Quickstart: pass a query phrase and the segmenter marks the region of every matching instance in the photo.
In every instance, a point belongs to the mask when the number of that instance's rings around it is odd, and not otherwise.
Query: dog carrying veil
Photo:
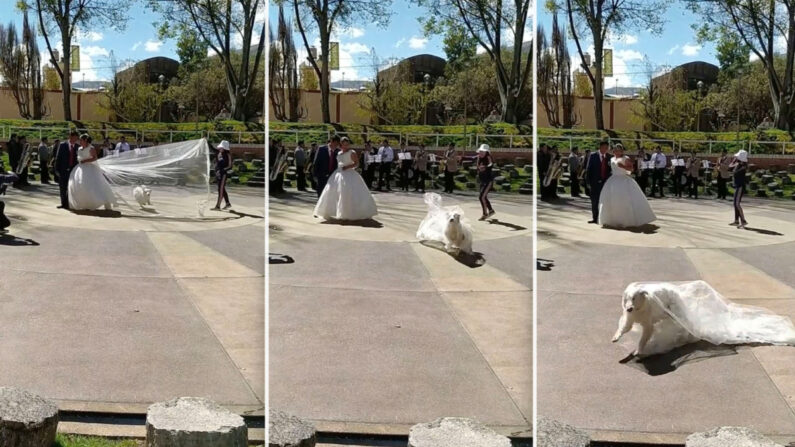
[[[779,345],[795,345],[795,326],[788,317],[775,314],[767,309],[734,303],[724,297],[705,281],[693,281],[680,283],[633,283],[627,289],[634,287],[646,292],[650,304],[655,303],[671,317],[672,321],[658,323],[646,350],[649,354],[667,352],[681,345],[698,340],[705,340],[715,345],[748,344],[757,343]]]
[[[458,205],[442,207],[442,197],[436,193],[425,193],[424,200],[428,208],[427,214],[420,224],[416,234],[416,238],[421,241],[436,241],[445,244],[448,242],[444,232],[450,218],[453,214],[457,214],[462,218],[460,219],[463,230],[468,233],[471,240],[472,231],[471,227],[464,217],[463,209]]]

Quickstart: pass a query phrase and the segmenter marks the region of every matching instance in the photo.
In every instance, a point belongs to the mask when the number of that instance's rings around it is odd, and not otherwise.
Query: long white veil
[[[755,343],[779,345],[795,345],[795,326],[790,318],[776,314],[764,308],[734,303],[724,297],[706,282],[701,280],[679,283],[651,282],[630,284],[624,293],[635,293],[630,291],[644,290],[651,300],[670,316],[671,320],[659,322],[645,350],[650,354],[663,353],[693,341],[704,340],[716,345],[729,344],[751,344]]]
[[[445,233],[446,228],[450,217],[454,214],[460,214],[462,226],[466,232],[469,232],[471,241],[472,230],[471,226],[465,218],[463,209],[457,205],[442,207],[442,197],[436,193],[425,193],[424,200],[428,208],[427,216],[421,221],[416,234],[416,238],[421,241],[437,241],[445,244],[448,242]]]
[[[132,191],[136,186],[145,185],[152,190],[152,208],[162,212],[158,215],[185,216],[198,214],[203,216],[210,192],[210,148],[206,139],[200,139],[135,149],[119,154],[106,155],[97,162],[117,195],[124,201],[132,201]],[[129,208],[134,209],[138,208],[138,203],[132,203]]]

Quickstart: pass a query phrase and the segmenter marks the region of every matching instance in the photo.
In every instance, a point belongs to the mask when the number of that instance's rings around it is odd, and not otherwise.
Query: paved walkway
[[[148,404],[181,396],[207,396],[240,412],[262,410],[264,398],[264,301],[264,252],[264,210],[263,190],[234,188],[229,192],[235,206],[232,213],[205,211],[203,218],[198,216],[197,203],[207,197],[201,194],[174,194],[153,186],[153,212],[123,202],[118,213],[77,214],[57,209],[57,186],[18,191],[12,188],[4,198],[12,226],[0,238],[3,266],[0,270],[0,384],[18,386],[59,401],[63,409],[124,412],[144,412]]]
[[[527,197],[493,198],[496,217],[490,222],[473,222],[475,237],[474,249],[486,260],[484,264],[464,263],[438,249],[420,244],[413,236],[426,211],[421,194],[392,193],[374,194],[379,208],[378,224],[368,227],[322,223],[311,216],[316,195],[294,193],[270,199],[270,251],[291,256],[296,263],[270,267],[270,405],[316,422],[321,430],[375,433],[406,433],[411,425],[445,416],[473,417],[503,432],[529,434],[532,411],[531,331],[532,243],[532,208]],[[476,197],[459,195],[445,198],[444,204],[460,203],[470,219],[480,215]]]
[[[687,434],[718,426],[733,425],[748,426],[787,442],[795,441],[795,347],[758,347],[718,352],[691,352],[711,356],[698,362],[682,362],[685,351],[646,363],[621,363],[637,342],[637,334],[631,334],[618,344],[609,343],[620,315],[620,298],[624,288],[632,281],[676,281],[704,279],[732,301],[765,307],[795,319],[795,203],[748,201],[744,210],[751,227],[744,231],[728,225],[734,215],[730,201],[657,199],[650,202],[659,219],[642,232],[603,229],[586,223],[591,214],[588,200],[570,200],[554,204],[539,202],[539,257],[555,261],[550,271],[539,271],[538,282],[538,397],[539,413],[594,432],[595,439],[669,442],[682,441]]]

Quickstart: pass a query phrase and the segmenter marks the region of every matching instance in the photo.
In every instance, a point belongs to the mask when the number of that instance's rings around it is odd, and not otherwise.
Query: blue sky
[[[80,82],[85,74],[85,80],[108,80],[112,76],[109,67],[109,55],[112,50],[117,60],[121,64],[125,61],[137,61],[156,56],[164,56],[177,59],[174,41],[160,41],[153,23],[159,18],[140,4],[136,4],[129,10],[129,20],[126,28],[120,32],[108,27],[101,29],[82,30],[77,42],[81,47],[81,72],[74,74],[73,81]],[[19,30],[22,25],[22,15],[16,10],[14,1],[8,0],[0,0],[0,21],[6,25],[12,19],[17,25]],[[44,40],[40,38],[40,49],[43,55],[43,59],[49,59]],[[35,20],[32,14],[28,19]]]
[[[614,48],[614,68],[615,76],[605,80],[606,87],[623,86],[642,86],[648,82],[647,69],[643,59],[647,57],[653,66],[659,69],[665,66],[674,67],[686,62],[701,61],[717,64],[713,43],[697,44],[695,33],[691,26],[698,21],[698,17],[691,15],[689,11],[678,3],[672,2],[664,16],[665,22],[663,34],[653,34],[646,30],[631,30],[620,36],[614,36],[608,48]],[[543,26],[547,33],[551,32],[552,16],[542,8],[539,15],[539,24]],[[574,42],[570,41],[569,48],[573,58],[579,65],[579,59]],[[590,42],[583,47],[590,47],[590,54],[594,53]],[[564,22],[565,16],[559,15],[558,20]]]
[[[392,15],[388,26],[382,28],[362,20],[349,28],[336,31],[336,40],[340,42],[340,70],[331,73],[332,81],[342,80],[344,72],[344,80],[359,79],[372,79],[374,74],[372,59],[369,53],[372,47],[379,59],[400,58],[426,53],[444,57],[443,45],[440,36],[432,36],[426,39],[417,18],[425,14],[425,10],[407,2],[398,0],[392,3]],[[306,52],[300,34],[296,33],[295,39],[300,61],[305,60]],[[278,7],[271,2],[269,17],[275,29],[278,16]],[[308,38],[310,45],[316,45],[319,49],[319,40],[316,33],[312,33]],[[291,12],[289,8],[285,12],[288,19],[293,20]]]

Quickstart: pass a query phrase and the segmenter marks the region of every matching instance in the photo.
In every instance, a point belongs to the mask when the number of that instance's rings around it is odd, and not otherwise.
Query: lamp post
[[[163,122],[163,98],[164,94],[166,77],[161,73],[158,77],[158,81],[160,89],[160,98],[158,110],[159,116],[159,122]]]
[[[424,125],[427,125],[427,108],[428,110],[427,95],[431,78],[430,74],[426,73],[423,77],[423,81],[424,86],[423,93],[423,103]]]
[[[700,133],[700,120],[701,116],[700,111],[701,111],[700,107],[700,103],[703,95],[704,83],[701,79],[697,83],[697,91],[696,114],[696,121],[697,127],[696,131]]]

